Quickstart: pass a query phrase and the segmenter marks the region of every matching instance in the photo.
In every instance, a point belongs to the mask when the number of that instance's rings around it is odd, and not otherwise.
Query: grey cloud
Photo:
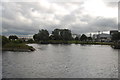
[[[106,18],[96,18],[93,24],[90,25],[92,25],[99,26],[97,27],[102,27],[103,29],[106,28],[117,28],[117,19],[115,18],[108,19]]]
[[[77,24],[71,27],[73,31],[73,32],[80,33],[86,33],[93,32],[101,31],[105,31],[109,30],[107,31],[114,29],[118,29],[117,21],[116,18],[106,19],[108,18],[98,18],[100,17],[93,19],[89,18],[90,21],[89,22],[87,25],[81,25]],[[82,26],[82,27],[81,28],[81,26]]]
[[[76,19],[75,15],[67,15],[63,17],[61,21],[61,23],[65,24],[69,24],[75,21]]]
[[[69,5],[65,3],[63,4],[59,3],[49,3],[47,4],[51,6],[43,5],[38,4],[40,3],[32,2],[15,2],[11,3],[3,3],[3,8],[5,9],[1,12],[3,13],[2,18],[3,18],[2,22],[3,34],[7,35],[11,34],[15,34],[20,35],[20,34],[25,35],[32,35],[38,32],[39,29],[47,29],[50,33],[53,29],[58,28],[67,28],[71,29],[73,33],[85,33],[100,30],[104,30],[117,29],[117,27],[116,18],[92,17],[92,16],[88,14],[89,15],[83,15],[84,8],[82,6],[83,2],[79,3],[70,3]],[[62,14],[62,11],[68,11],[67,10],[73,5],[79,6],[74,9],[68,14],[64,14],[64,12]],[[53,4],[58,6],[55,9],[55,7],[53,7]],[[59,7],[61,11],[57,10],[56,10],[57,8],[58,7],[58,9]],[[84,24],[84,23],[88,23],[89,24]]]
[[[118,7],[118,2],[106,2],[106,5],[113,8],[116,7]]]

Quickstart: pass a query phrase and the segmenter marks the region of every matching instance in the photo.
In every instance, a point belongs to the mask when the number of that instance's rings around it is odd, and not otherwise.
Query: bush
[[[30,43],[34,43],[34,40],[32,39],[30,39],[26,42]]]
[[[8,38],[4,36],[1,36],[2,42],[2,46],[3,46],[8,43],[10,42]]]

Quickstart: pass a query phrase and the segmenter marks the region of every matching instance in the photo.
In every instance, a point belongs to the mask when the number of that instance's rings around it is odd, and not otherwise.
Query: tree
[[[87,36],[84,34],[82,34],[82,36],[80,38],[81,41],[86,41],[87,40]]]
[[[9,38],[9,40],[15,40],[19,38],[15,35],[10,35]]]
[[[2,37],[2,46],[3,46],[8,43],[9,43],[9,39],[7,37],[3,36]]]
[[[54,31],[52,31],[52,37],[55,37],[52,39],[57,40],[61,40],[61,33],[60,35],[61,31],[60,29],[54,29]]]
[[[71,40],[72,39],[72,35],[70,30],[66,29],[62,29],[64,30],[61,30],[61,34],[62,40]]]
[[[71,40],[72,38],[71,31],[68,29],[54,29],[54,31],[52,31],[52,37],[55,37],[52,39],[57,40]]]
[[[38,34],[34,34],[33,37],[34,40],[37,41],[38,41]]]
[[[38,34],[35,34],[33,37],[35,41],[44,41],[49,40],[49,32],[47,30],[41,29],[43,30],[39,30]]]
[[[75,37],[75,40],[79,40],[79,37]]]
[[[0,48],[2,44],[2,36],[0,34]]]
[[[92,37],[88,37],[87,39],[88,41],[92,41]]]
[[[120,40],[120,32],[116,33],[113,34],[111,39],[113,40],[111,41],[116,41]]]
[[[55,40],[53,35],[50,35],[49,38],[51,40]]]
[[[28,42],[29,43],[33,43],[35,41],[32,39],[28,39],[27,43]]]

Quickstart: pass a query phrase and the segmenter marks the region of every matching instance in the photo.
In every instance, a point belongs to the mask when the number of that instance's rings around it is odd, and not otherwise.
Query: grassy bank
[[[41,41],[37,43],[44,44],[80,44],[93,45],[114,45],[114,43],[112,42],[94,42],[80,41],[76,41],[74,40],[70,41],[56,40],[51,40],[47,41]]]
[[[9,43],[5,44],[3,47],[2,45],[2,50],[5,51],[24,51],[22,52],[27,51],[34,51],[35,49],[31,46],[29,46],[24,43]]]
[[[68,43],[73,43],[78,44],[82,44],[95,45],[113,45],[115,43],[111,42],[90,42],[78,41],[68,41]]]

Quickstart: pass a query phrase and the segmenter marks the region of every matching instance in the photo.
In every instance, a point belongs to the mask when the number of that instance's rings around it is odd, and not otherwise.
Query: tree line
[[[68,41],[73,40],[86,41],[93,41],[93,38],[92,37],[88,37],[84,34],[83,33],[80,37],[76,36],[74,39],[72,36],[71,30],[67,29],[54,29],[50,35],[49,32],[45,29],[41,29],[41,31],[40,29],[38,33],[33,35],[33,39],[36,41],[41,41],[54,40],[59,40]],[[120,32],[116,33],[115,32],[112,36],[111,34],[111,41],[113,42],[118,41],[116,42],[120,41]]]
[[[74,39],[72,36],[71,30],[67,29],[54,29],[50,35],[48,31],[49,30],[44,29],[40,29],[42,30],[39,30],[39,32],[33,35],[33,39],[29,39],[26,41],[23,39],[17,38],[19,37],[15,35],[11,35],[7,38],[6,36],[0,36],[0,42],[2,42],[2,45],[6,45],[5,44],[10,42],[17,43],[25,43],[23,42],[32,43],[42,41],[54,40],[59,41],[59,40],[66,41],[74,40],[83,41],[92,41],[92,37],[88,37],[84,34],[81,35],[81,37],[76,36]],[[114,42],[118,42],[119,41],[120,43],[120,32],[116,33],[114,33],[111,37],[111,41]]]
[[[41,31],[40,29],[38,33],[33,35],[33,39],[36,41],[41,41],[54,40],[60,40],[67,41],[74,40],[78,40],[83,41],[92,40],[92,38],[90,37],[88,37],[84,34],[83,33],[81,37],[76,36],[74,39],[72,36],[71,30],[67,29],[54,29],[52,32],[52,34],[48,34],[50,33],[45,29],[41,29]]]
[[[119,41],[120,43],[120,32],[115,33],[113,34],[111,39],[113,40],[111,41],[118,42]]]
[[[33,43],[35,41],[33,39],[29,39],[26,41],[23,39],[17,38],[19,37],[15,35],[11,35],[7,38],[6,36],[0,36],[0,42],[2,42],[2,46],[3,46],[8,43],[17,43],[15,44],[24,43]]]

